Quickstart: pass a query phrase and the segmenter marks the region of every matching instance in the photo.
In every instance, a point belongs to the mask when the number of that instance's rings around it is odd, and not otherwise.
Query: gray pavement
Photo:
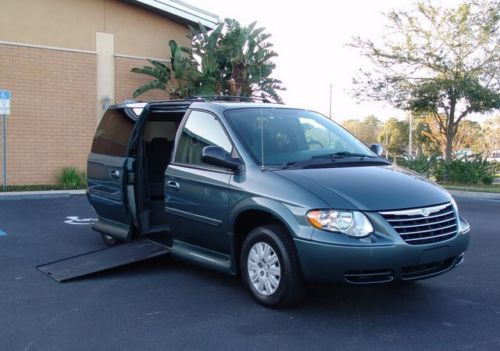
[[[55,199],[0,201],[0,350],[190,350],[195,349],[272,350],[500,350],[500,201],[480,199],[456,198],[462,213],[470,222],[473,228],[471,246],[461,266],[445,275],[416,283],[371,287],[312,287],[303,304],[294,309],[279,311],[267,309],[254,303],[249,297],[238,279],[164,258],[136,264],[64,284],[58,284],[35,269],[36,265],[103,247],[101,240],[87,225],[73,218],[87,219],[96,217],[83,195]]]

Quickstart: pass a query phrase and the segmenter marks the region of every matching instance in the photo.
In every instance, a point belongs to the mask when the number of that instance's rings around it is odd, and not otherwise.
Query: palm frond
[[[165,90],[166,87],[165,84],[157,80],[153,80],[143,85],[136,89],[133,93],[133,97],[135,98],[143,94],[148,91],[156,89]]]

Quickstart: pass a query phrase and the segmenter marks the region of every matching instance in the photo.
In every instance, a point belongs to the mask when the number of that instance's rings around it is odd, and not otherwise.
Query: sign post
[[[2,130],[3,142],[3,188],[4,192],[7,188],[7,147],[6,120],[8,115],[10,115],[11,95],[10,91],[6,90],[0,90],[0,115],[2,115],[2,122],[3,126]]]

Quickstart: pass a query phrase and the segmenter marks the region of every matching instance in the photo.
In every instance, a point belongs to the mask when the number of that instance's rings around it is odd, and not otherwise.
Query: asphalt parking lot
[[[468,219],[473,228],[471,246],[461,266],[442,276],[411,284],[369,287],[312,287],[303,304],[293,309],[279,311],[263,308],[252,301],[238,279],[164,258],[159,258],[62,284],[55,282],[35,269],[36,265],[103,247],[100,237],[86,224],[66,224],[67,217],[90,218],[96,217],[83,195],[60,199],[0,201],[0,350],[167,350],[218,349],[245,350],[307,350],[500,350],[500,201],[457,198],[462,215]]]

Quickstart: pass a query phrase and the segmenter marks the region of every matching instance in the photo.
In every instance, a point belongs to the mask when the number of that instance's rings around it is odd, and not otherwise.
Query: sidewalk
[[[445,189],[453,196],[467,197],[470,198],[481,199],[500,200],[500,193],[477,192],[463,191],[459,190],[455,190]]]
[[[68,197],[74,195],[84,195],[86,190],[54,190],[52,191],[36,191],[14,192],[0,192],[0,200],[13,200],[36,199],[40,199],[61,198]],[[474,192],[455,190],[447,190],[452,196],[456,196],[480,199],[500,200],[500,193]]]
[[[0,192],[0,200],[15,200],[38,199],[42,199],[61,198],[68,197],[74,195],[84,195],[86,190],[62,190],[40,191],[29,191],[7,192]]]

